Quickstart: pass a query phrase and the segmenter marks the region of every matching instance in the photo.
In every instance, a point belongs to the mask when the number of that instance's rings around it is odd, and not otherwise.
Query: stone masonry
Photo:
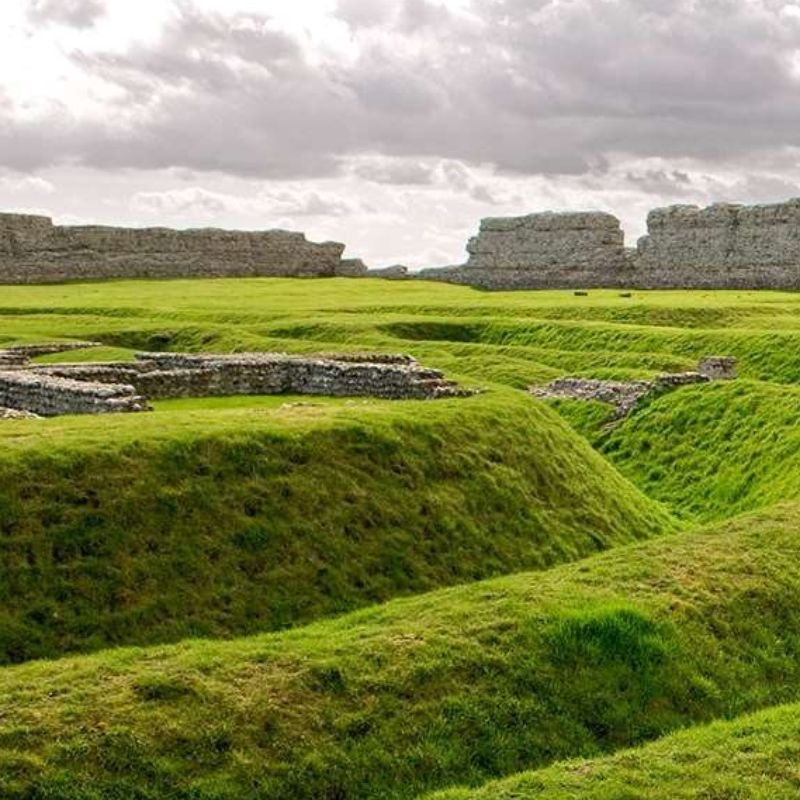
[[[637,247],[636,270],[640,281],[655,288],[676,286],[689,288],[800,289],[800,198],[783,203],[750,207],[730,204],[716,204],[704,209],[693,206],[675,206],[653,210],[648,216],[648,235],[641,238]]]
[[[606,213],[561,214],[543,213],[520,217],[483,219],[479,234],[467,243],[469,258],[465,265],[420,271],[417,277],[471,285],[487,289],[590,288],[688,289],[699,288],[773,289],[800,290],[800,197],[780,204],[751,206],[716,204],[704,209],[684,205],[652,210],[647,218],[648,234],[640,239],[636,249],[624,249],[618,219]]]
[[[28,412],[41,416],[54,416],[62,414],[89,414],[144,411],[148,409],[147,401],[137,393],[133,385],[110,383],[101,384],[37,373],[23,369],[9,371],[0,371],[0,407]]]
[[[626,248],[619,219],[605,212],[538,213],[515,217],[483,219],[477,236],[468,241],[466,264],[408,273],[401,266],[371,271],[358,259],[342,259],[344,245],[333,242],[311,243],[302,234],[283,231],[241,232],[212,229],[178,231],[164,228],[132,229],[97,226],[54,226],[48,217],[0,213],[0,283],[33,283],[112,278],[256,276],[421,278],[497,290],[563,288],[712,289],[716,288],[800,290],[800,197],[780,204],[751,206],[717,204],[704,208],[682,205],[652,210],[648,216],[648,234],[640,239],[636,248]]]
[[[422,270],[419,277],[469,284],[489,289],[526,289],[604,285],[613,279],[613,285],[623,285],[630,272],[624,244],[624,235],[618,219],[610,214],[599,212],[559,213],[546,212],[511,218],[488,218],[481,221],[479,234],[468,241],[467,248],[470,257],[465,265],[437,270]]]
[[[115,278],[151,278],[279,276],[302,277],[356,276],[366,273],[366,266],[357,259],[342,260],[345,245],[334,242],[316,243],[307,241],[303,234],[279,230],[252,232],[203,229],[181,231],[164,228],[133,229],[101,226],[55,226],[49,217],[0,213],[0,284],[38,283]]]
[[[365,396],[389,399],[429,399],[472,395],[445,378],[439,370],[422,367],[410,356],[379,354],[327,354],[316,356],[295,356],[279,353],[254,353],[227,355],[160,353],[139,353],[135,362],[86,363],[43,365],[20,364],[0,371],[0,408],[28,412],[43,416],[149,410],[148,400],[198,396],[297,394],[348,397]]]
[[[543,387],[531,387],[530,392],[535,396],[545,399],[565,399],[600,402],[612,405],[615,410],[614,419],[619,420],[629,415],[643,400],[685,385],[708,382],[714,380],[729,380],[736,377],[736,359],[731,357],[709,356],[700,360],[697,370],[680,373],[665,373],[651,380],[618,381],[571,377],[560,378]]]

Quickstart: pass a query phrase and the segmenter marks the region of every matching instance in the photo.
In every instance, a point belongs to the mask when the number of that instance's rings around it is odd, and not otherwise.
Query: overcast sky
[[[312,239],[338,239],[371,264],[437,265],[462,262],[464,244],[482,217],[555,209],[603,209],[621,217],[630,245],[642,233],[647,209],[672,202],[769,201],[800,195],[800,0],[135,0],[0,0],[0,209],[49,213],[60,222],[304,230]]]

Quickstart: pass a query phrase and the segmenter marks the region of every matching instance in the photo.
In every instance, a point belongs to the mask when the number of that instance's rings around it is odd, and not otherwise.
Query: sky
[[[463,262],[465,243],[483,217],[523,214],[547,210],[605,210],[621,218],[629,246],[645,231],[647,210],[670,203],[773,202],[800,195],[800,0],[273,0],[0,0],[0,210],[49,214],[60,224],[301,229],[313,240],[337,240],[370,265],[438,266]]]

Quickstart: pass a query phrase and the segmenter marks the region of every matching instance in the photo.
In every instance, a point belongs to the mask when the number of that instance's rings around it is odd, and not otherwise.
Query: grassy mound
[[[447,401],[287,403],[287,398],[243,398],[164,402],[154,414],[4,423],[0,429],[0,661],[9,662],[111,645],[173,641],[189,636],[226,636],[280,628],[400,595],[574,559],[604,548],[675,529],[668,516],[625,481],[551,412],[509,392]]]
[[[473,784],[573,756],[589,756],[642,742],[688,724],[797,698],[800,674],[800,506],[790,505],[703,531],[620,548],[579,563],[436,592],[291,631],[228,642],[189,642],[169,647],[108,651],[90,656],[21,665],[0,670],[0,795],[11,800],[44,796],[51,800],[117,798],[238,799],[407,798],[458,783]]]
[[[797,764],[800,760],[800,704],[779,707],[743,717],[731,722],[720,722],[672,735],[641,748],[598,759],[570,762],[491,783],[479,789],[459,789],[428,795],[427,800],[617,800],[704,800],[712,798],[746,798],[756,800],[796,800],[800,792]]]
[[[649,495],[666,503],[679,515],[690,519],[707,520],[721,519],[786,500],[800,498],[800,389],[793,386],[739,380],[734,382],[684,388],[656,399],[633,415],[609,435],[598,439],[600,450],[628,477]]]

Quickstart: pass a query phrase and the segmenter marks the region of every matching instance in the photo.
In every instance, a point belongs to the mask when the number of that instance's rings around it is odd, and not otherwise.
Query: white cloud
[[[0,190],[5,192],[20,193],[51,194],[56,191],[56,187],[49,181],[37,176],[27,175],[18,176],[10,175],[0,175]]]

